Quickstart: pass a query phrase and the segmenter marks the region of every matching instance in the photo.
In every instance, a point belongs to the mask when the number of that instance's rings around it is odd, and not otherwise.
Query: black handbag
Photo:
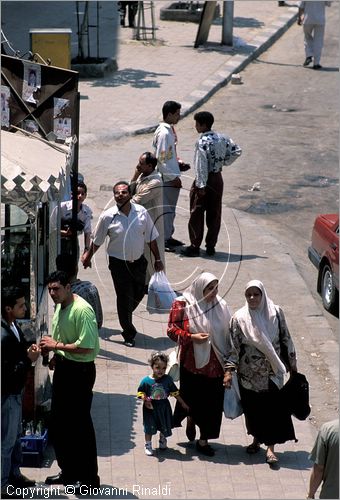
[[[311,411],[309,403],[309,384],[305,376],[298,372],[292,372],[288,381],[283,387],[280,392],[283,398],[284,405],[289,411],[289,412],[299,420],[306,420],[309,415]]]

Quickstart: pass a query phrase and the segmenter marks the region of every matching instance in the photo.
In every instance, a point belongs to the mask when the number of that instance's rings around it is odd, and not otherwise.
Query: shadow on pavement
[[[157,79],[157,77],[174,76],[170,74],[166,73],[158,73],[150,71],[146,71],[138,69],[131,68],[127,68],[120,71],[117,71],[107,78],[91,81],[91,87],[117,87],[125,85],[129,85],[135,88],[157,88],[161,87],[161,83],[156,80],[148,80],[151,79]]]

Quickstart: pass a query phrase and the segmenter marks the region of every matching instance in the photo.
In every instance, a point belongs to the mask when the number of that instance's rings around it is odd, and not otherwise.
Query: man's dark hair
[[[167,101],[163,104],[162,111],[163,119],[165,120],[170,112],[173,114],[179,109],[181,109],[181,104],[175,101]]]
[[[126,185],[128,189],[129,194],[131,194],[131,188],[129,182],[125,181],[118,181],[120,182],[116,182],[113,187],[113,193],[115,193],[115,188],[119,185]]]
[[[77,271],[78,265],[77,258],[74,257],[69,254],[59,254],[56,258],[56,265],[57,271],[62,271],[66,273],[67,274],[69,279],[77,275]]]
[[[6,312],[4,307],[8,306],[12,308],[16,305],[17,300],[25,296],[24,290],[21,287],[17,286],[8,286],[3,288],[2,287],[1,296],[1,312],[3,316]]]
[[[85,183],[81,181],[78,181],[77,186],[78,188],[82,188],[84,191],[86,195],[87,193],[87,187]]]
[[[200,111],[202,112],[197,112],[194,116],[194,120],[198,122],[201,125],[206,125],[210,131],[214,122],[214,117],[210,112],[204,111]]]
[[[142,156],[145,156],[145,160],[147,164],[151,164],[154,169],[157,165],[158,161],[154,154],[150,152],[144,152]]]
[[[48,276],[46,280],[46,284],[48,284],[54,282],[60,282],[61,285],[65,287],[68,284],[70,284],[70,280],[66,272],[57,270],[53,272]]]

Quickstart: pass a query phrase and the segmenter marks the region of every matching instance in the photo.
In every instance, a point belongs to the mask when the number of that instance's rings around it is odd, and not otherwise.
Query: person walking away
[[[183,400],[179,394],[179,390],[174,383],[171,377],[165,373],[169,359],[167,354],[160,352],[153,352],[149,360],[149,364],[153,373],[145,377],[141,380],[138,389],[137,397],[143,400],[143,421],[145,436],[145,454],[151,457],[154,453],[152,446],[152,435],[156,435],[159,430],[159,449],[167,449],[167,437],[172,436],[173,420],[173,416],[171,406],[168,399],[169,395],[175,397],[178,402],[187,413],[189,411],[189,407]]]
[[[210,112],[202,111],[194,115],[196,131],[201,134],[195,146],[194,161],[195,178],[190,191],[190,216],[188,225],[190,245],[180,251],[182,255],[190,257],[200,256],[200,247],[204,234],[204,216],[206,216],[207,233],[205,240],[207,256],[214,256],[221,224],[223,187],[222,169],[224,165],[231,165],[242,153],[241,149],[231,138],[213,131],[212,126],[214,122],[214,117]]]
[[[301,1],[299,5],[297,25],[303,24],[304,38],[304,45],[306,58],[302,66],[309,66],[313,61],[313,69],[318,70],[322,68],[320,63],[323,45],[326,19],[325,12],[325,7],[331,5],[331,1],[311,1]]]
[[[319,431],[309,458],[314,462],[313,468],[310,476],[309,487],[307,498],[314,499],[317,489],[321,486],[319,499],[339,499],[339,419],[324,423],[321,427]]]
[[[22,330],[16,321],[25,318],[26,308],[24,293],[21,288],[14,286],[2,288],[1,301],[1,418],[1,498],[20,498],[13,493],[13,488],[8,489],[9,486],[21,488],[35,486],[36,481],[27,478],[21,473],[20,468],[22,461],[21,437],[22,431],[22,398],[27,375],[32,362],[38,359],[40,351],[36,344],[30,344],[25,340]]]
[[[196,443],[196,448],[199,453],[208,456],[212,456],[216,453],[208,443],[208,439],[215,439],[219,437],[222,418],[224,394],[223,380],[224,372],[224,358],[229,335],[230,312],[226,303],[218,294],[218,279],[211,273],[203,272],[194,280],[193,284],[184,291],[183,296],[177,298],[173,303],[169,317],[167,335],[174,341],[180,344],[180,395],[190,408],[189,416],[184,410],[180,404],[176,403],[174,414],[174,427],[180,427],[183,419],[187,417],[186,432],[189,441],[193,441],[196,436],[196,424],[199,428],[200,436]]]
[[[175,101],[166,101],[163,105],[162,109],[163,121],[158,126],[154,134],[153,141],[153,146],[156,157],[158,161],[157,168],[162,176],[163,184],[163,199],[164,209],[163,213],[164,223],[165,251],[171,252],[175,251],[175,247],[184,245],[182,241],[173,238],[174,230],[174,221],[176,213],[176,208],[180,192],[182,186],[181,179],[181,173],[179,163],[177,156],[177,136],[174,127],[178,122],[180,117],[181,104]]]
[[[116,294],[118,318],[121,326],[125,345],[132,348],[135,344],[135,338],[137,331],[133,323],[133,312],[144,297],[147,262],[144,256],[144,244],[147,243],[155,259],[154,264],[156,272],[164,269],[160,256],[157,241],[158,233],[146,209],[140,205],[131,202],[130,185],[125,181],[119,181],[113,187],[114,197],[117,205],[103,212],[98,221],[89,250],[85,255],[83,261],[84,268],[88,267],[94,254],[104,242],[108,235],[109,239],[107,250],[109,258],[109,266]]]
[[[91,409],[96,372],[95,359],[99,351],[99,342],[96,318],[92,307],[81,297],[72,293],[70,281],[66,273],[59,271],[54,271],[47,279],[48,293],[56,306],[52,322],[52,336],[43,336],[40,343],[40,347],[43,355],[53,350],[54,355],[50,362],[50,368],[54,370],[52,389],[51,418],[49,430],[60,471],[57,475],[47,477],[45,483],[51,485],[56,484],[73,485],[73,495],[81,494],[82,486],[93,487],[99,487],[100,481],[98,473],[96,438],[91,415]]]
[[[148,212],[159,234],[157,238],[157,243],[161,260],[165,265],[164,250],[164,232],[163,209],[163,184],[161,176],[155,169],[157,165],[157,158],[150,152],[145,152],[140,157],[130,184],[132,197],[131,202],[142,205]],[[151,276],[155,270],[153,255],[148,245],[144,244],[144,255],[148,262],[145,285],[147,289]]]
[[[88,302],[94,310],[96,317],[98,330],[102,327],[103,321],[103,311],[99,293],[97,287],[90,281],[77,279],[78,271],[78,261],[72,257],[66,254],[59,254],[56,259],[56,267],[58,271],[64,271],[67,275],[70,281],[72,293],[78,295]]]
[[[224,384],[227,389],[231,387],[232,372],[236,370],[239,384],[242,407],[244,411],[247,433],[253,436],[253,441],[246,449],[247,453],[251,454],[259,452],[261,442],[267,446],[266,461],[270,466],[276,465],[279,460],[274,451],[275,445],[291,440],[297,441],[290,411],[285,407],[283,399],[280,395],[280,390],[283,386],[284,375],[288,369],[290,373],[297,371],[296,353],[292,339],[287,326],[283,310],[269,298],[262,282],[258,280],[251,280],[245,287],[246,304],[233,315],[230,328],[231,341],[227,346],[227,354],[225,360],[225,367]]]

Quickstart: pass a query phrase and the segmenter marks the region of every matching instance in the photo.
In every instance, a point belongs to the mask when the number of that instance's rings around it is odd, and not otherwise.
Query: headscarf
[[[252,287],[256,287],[262,292],[261,301],[259,307],[255,309],[250,308],[247,301],[244,307],[238,310],[235,314],[237,320],[244,335],[249,343],[253,345],[264,354],[270,363],[275,375],[279,372],[286,374],[286,369],[276,352],[272,344],[273,339],[277,333],[279,326],[277,315],[276,308],[273,302],[268,296],[264,287],[263,283],[257,280],[253,280],[248,282],[245,288],[245,292]]]
[[[209,333],[211,337],[205,342],[200,344],[193,342],[195,362],[196,368],[202,368],[208,364],[210,358],[211,346],[223,368],[223,358],[226,353],[226,336],[229,329],[229,324],[231,316],[229,309],[225,302],[218,294],[212,302],[207,302],[204,300],[203,291],[212,281],[219,281],[216,276],[207,272],[203,272],[186,290],[183,295],[187,303],[186,308],[187,316],[189,320],[189,325],[190,333]]]

